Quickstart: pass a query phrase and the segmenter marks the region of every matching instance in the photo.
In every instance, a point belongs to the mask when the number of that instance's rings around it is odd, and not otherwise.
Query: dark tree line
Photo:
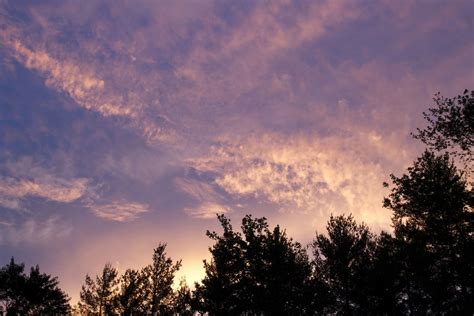
[[[222,228],[222,233],[207,231],[207,235],[214,243],[209,249],[212,256],[211,261],[204,261],[205,278],[191,290],[184,281],[177,289],[173,289],[174,276],[181,266],[181,261],[173,262],[166,254],[166,244],[159,244],[154,251],[151,264],[139,270],[128,269],[121,277],[111,264],[105,264],[102,272],[94,278],[87,275],[80,294],[79,312],[86,315],[192,315],[197,312],[215,315],[473,315],[474,309],[472,302],[474,281],[474,196],[469,176],[473,131],[473,92],[465,91],[463,95],[450,99],[435,97],[436,108],[430,109],[430,114],[425,114],[429,125],[415,136],[425,142],[430,149],[425,151],[401,177],[391,175],[391,184],[383,183],[390,190],[383,203],[392,214],[393,235],[385,231],[375,235],[364,223],[357,223],[351,215],[330,216],[325,233],[316,233],[313,242],[306,247],[295,241],[279,226],[271,228],[265,218],[244,217],[237,231],[225,215],[217,215]],[[67,296],[58,288],[57,279],[40,273],[38,267],[32,269],[29,276],[23,274],[24,266],[15,264],[13,260],[0,270],[0,301],[5,302],[12,314],[63,314],[69,311]],[[459,155],[436,152],[454,146],[460,147]],[[468,165],[459,170],[452,158],[461,157]]]
[[[3,307],[8,311],[8,315],[42,315],[65,314],[69,313],[70,309],[68,296],[59,288],[57,278],[51,276],[40,272],[39,267],[31,267],[29,274],[24,273],[24,264],[17,264],[12,257],[9,263],[0,269],[0,306],[3,302]]]
[[[127,269],[120,278],[116,269],[109,264],[105,265],[101,274],[92,279],[88,274],[80,293],[79,309],[82,314],[89,315],[141,315],[146,314],[157,315],[170,315],[174,313],[183,313],[183,299],[187,294],[184,289],[185,284],[175,293],[172,287],[175,273],[181,267],[181,261],[174,262],[166,256],[166,244],[160,244],[153,252],[152,263],[140,270]]]

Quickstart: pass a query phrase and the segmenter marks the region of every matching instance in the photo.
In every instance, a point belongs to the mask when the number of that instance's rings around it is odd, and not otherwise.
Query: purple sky
[[[390,230],[390,212],[382,208],[382,198],[388,193],[382,186],[392,172],[399,175],[422,152],[422,145],[410,137],[410,132],[425,125],[422,114],[432,103],[431,98],[436,91],[451,97],[474,85],[474,1],[140,1],[0,1],[0,265],[4,265],[12,256],[28,265],[39,264],[42,270],[60,277],[61,285],[76,302],[85,273],[95,274],[109,261],[121,270],[141,267],[151,261],[152,250],[160,242],[168,242],[168,253],[175,259],[183,258],[182,275],[191,283],[203,277],[202,259],[208,258],[206,230],[218,228],[215,213],[226,213],[236,224],[246,213],[268,217],[271,224],[281,224],[295,239],[308,244],[316,230],[323,231],[329,214],[352,213],[357,220],[367,222],[375,231]]]

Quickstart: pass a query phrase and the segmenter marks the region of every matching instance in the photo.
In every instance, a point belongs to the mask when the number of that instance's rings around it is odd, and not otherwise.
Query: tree
[[[426,150],[421,157],[417,159],[412,167],[408,168],[408,173],[399,178],[390,175],[394,185],[389,196],[384,202],[384,206],[393,211],[392,219],[396,238],[401,250],[403,266],[401,275],[404,286],[402,294],[406,299],[406,306],[413,313],[473,313],[472,307],[468,304],[473,290],[474,270],[472,266],[474,243],[474,218],[473,214],[474,198],[471,186],[466,182],[462,172],[458,171],[448,154],[438,156]]]
[[[373,255],[373,259],[367,277],[367,295],[369,302],[368,307],[368,314],[377,315],[404,315],[409,314],[403,303],[403,298],[401,289],[403,285],[400,280],[403,255],[405,251],[391,234],[382,231],[379,235],[375,237],[376,246]]]
[[[202,300],[203,310],[218,315],[239,315],[243,313],[266,314],[270,315],[279,314],[302,314],[305,310],[305,287],[310,275],[310,267],[308,258],[305,251],[300,244],[287,237],[286,233],[278,226],[270,230],[265,218],[259,218],[253,219],[249,214],[242,219],[242,233],[234,232],[229,220],[223,215],[217,215],[224,231],[222,235],[208,231],[207,235],[216,242],[210,249],[212,256],[211,262],[205,261],[206,275],[201,285],[197,285],[196,294]]]
[[[446,98],[437,93],[434,98],[435,108],[430,108],[428,113],[422,113],[429,124],[425,129],[417,129],[417,133],[414,137],[421,140],[432,149],[437,151],[458,146],[462,151],[453,153],[464,158],[468,163],[472,161],[473,155],[472,148],[474,144],[474,90],[470,91],[466,89],[463,94],[452,98]]]
[[[376,241],[365,224],[357,225],[352,216],[331,216],[327,225],[328,235],[318,234],[312,244],[314,256],[315,276],[315,281],[318,286],[319,291],[315,293],[315,300],[318,300],[318,295],[324,296],[324,300],[313,305],[323,314],[331,313],[342,314],[367,314],[369,305],[367,286],[369,274],[371,270]]]
[[[112,315],[116,313],[117,303],[116,297],[118,290],[118,277],[117,279],[118,271],[108,263],[103,268],[101,276],[96,276],[95,282],[89,275],[86,275],[85,283],[82,287],[80,294],[80,307],[82,312],[88,315]]]
[[[311,273],[311,269],[306,251],[298,242],[294,242],[278,225],[271,231],[267,223],[261,219],[253,219],[247,215],[242,221],[242,228],[246,243],[246,255],[249,285],[253,295],[250,301],[253,301],[255,311],[270,315],[281,314],[302,315],[306,310],[306,303],[305,290]]]
[[[13,257],[11,258],[10,263],[3,267],[0,271],[0,301],[3,301],[5,303],[7,311],[18,312],[18,308],[24,304],[24,299],[23,290],[25,286],[26,280],[24,273],[24,264],[16,264]]]
[[[172,259],[166,256],[166,244],[160,243],[157,248],[154,249],[153,259],[153,263],[144,268],[143,272],[145,276],[148,288],[147,308],[153,316],[157,313],[164,314],[169,312],[172,307],[174,298],[172,286],[173,284],[175,273],[181,268],[181,260],[173,263]]]
[[[0,301],[4,301],[8,313],[13,315],[17,314],[28,315],[51,314],[59,313],[64,314],[68,313],[70,309],[68,296],[59,288],[59,283],[57,278],[40,272],[38,265],[31,269],[29,275],[25,275],[24,270],[24,264],[16,264],[13,257],[8,265],[0,269]]]
[[[140,271],[135,270],[131,269],[127,269],[124,274],[120,279],[120,291],[117,299],[120,306],[121,311],[122,315],[126,316],[134,314],[140,313],[142,314],[146,312],[145,308],[147,299],[147,284],[146,275]]]
[[[201,310],[210,312],[217,315],[225,315],[226,312],[230,315],[237,315],[245,311],[244,303],[242,298],[245,294],[245,290],[242,286],[241,279],[245,266],[243,254],[243,241],[240,233],[234,232],[229,220],[223,215],[218,215],[218,219],[224,231],[221,237],[215,232],[206,231],[206,235],[210,238],[215,241],[214,246],[209,249],[212,255],[211,263],[204,260],[204,265],[206,276],[202,281],[202,285],[196,284],[196,297],[202,302]]]
[[[57,278],[40,272],[38,264],[35,268],[32,267],[26,283],[26,299],[29,313],[34,315],[67,313],[69,310],[69,299],[65,293],[58,287],[59,283]]]
[[[177,313],[178,315],[187,316],[193,315],[193,307],[192,309],[193,300],[192,293],[185,280],[182,279],[178,288],[175,295],[174,309],[174,313]]]

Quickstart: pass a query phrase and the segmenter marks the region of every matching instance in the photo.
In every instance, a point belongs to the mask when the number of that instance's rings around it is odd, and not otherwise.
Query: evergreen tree
[[[192,293],[185,280],[182,279],[178,288],[175,294],[174,312],[182,316],[189,316],[193,315],[192,300],[193,300]]]
[[[402,261],[401,261],[403,250],[399,245],[396,239],[391,235],[385,232],[381,232],[375,239],[376,245],[370,270],[367,276],[367,294],[369,302],[368,307],[369,307],[368,314],[377,315],[399,315],[408,314],[403,303],[403,297],[400,295],[402,286],[400,279]]]
[[[40,272],[38,265],[31,269],[29,275],[24,274],[24,264],[16,264],[12,257],[10,263],[0,269],[0,302],[4,303],[9,314],[16,315],[16,314],[29,315],[54,314],[64,314],[68,313],[70,309],[68,296],[59,288],[59,283],[57,278]]]
[[[318,290],[315,294],[315,300],[319,300],[319,296],[325,298],[314,305],[318,312],[325,314],[332,313],[345,315],[350,314],[367,314],[370,307],[369,293],[367,285],[372,267],[375,247],[375,239],[365,224],[357,225],[351,215],[347,216],[342,215],[335,217],[331,215],[327,227],[328,235],[318,234],[312,244],[314,254],[315,280]]]
[[[202,303],[202,311],[208,311],[216,315],[237,315],[245,311],[246,306],[244,299],[246,291],[242,283],[243,272],[245,269],[245,261],[243,255],[243,250],[244,244],[240,233],[234,232],[229,220],[223,215],[218,215],[218,219],[224,231],[221,237],[215,232],[206,232],[207,236],[215,241],[214,246],[209,249],[212,255],[211,262],[204,261],[204,266],[206,273],[201,285],[196,285],[196,292],[197,297]]]
[[[204,310],[217,315],[239,315],[243,313],[264,314],[272,315],[277,314],[303,314],[307,308],[304,297],[306,285],[310,275],[310,267],[308,258],[304,249],[290,238],[277,226],[271,231],[265,218],[254,219],[248,214],[242,221],[242,233],[234,232],[229,220],[223,215],[217,215],[224,231],[222,235],[208,231],[207,235],[216,242],[210,250],[212,255],[212,262],[205,262],[206,275],[201,285],[197,285],[196,294],[201,300]]]
[[[104,266],[101,276],[96,276],[95,282],[89,275],[86,275],[85,283],[82,287],[80,294],[80,308],[82,312],[88,315],[113,315],[117,313],[117,309],[118,301],[117,303],[118,283],[119,281],[117,277],[118,273],[116,269],[109,263]]]
[[[175,273],[181,268],[181,260],[173,263],[172,259],[166,256],[166,244],[159,244],[157,248],[154,249],[153,259],[153,263],[144,268],[143,273],[146,279],[148,289],[147,298],[147,309],[153,316],[155,313],[164,314],[169,313],[172,308],[174,298],[172,286],[173,284]]]
[[[474,229],[473,212],[474,199],[471,187],[449,158],[448,154],[438,156],[426,150],[423,155],[408,169],[408,173],[399,178],[391,176],[394,186],[383,204],[394,212],[392,219],[403,265],[400,281],[404,284],[402,295],[406,300],[406,308],[412,313],[473,313],[472,306],[469,301],[472,296],[474,275],[473,270]]]
[[[140,271],[135,270],[131,269],[127,269],[124,274],[120,279],[120,291],[117,298],[121,311],[122,315],[126,316],[139,313],[141,314],[145,313],[146,309],[145,308],[147,300],[147,285],[146,275]]]

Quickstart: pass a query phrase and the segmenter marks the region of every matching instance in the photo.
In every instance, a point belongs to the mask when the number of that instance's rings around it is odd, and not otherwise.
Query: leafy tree
[[[305,251],[300,244],[287,237],[285,232],[277,226],[271,231],[265,218],[254,219],[248,214],[242,221],[242,233],[234,232],[229,220],[223,215],[217,215],[224,231],[222,235],[208,231],[207,235],[216,242],[210,250],[212,257],[212,262],[205,262],[206,275],[201,285],[197,286],[196,292],[204,306],[203,310],[216,314],[237,315],[244,313],[269,314],[301,314],[305,311],[304,288],[310,276],[310,267],[308,258]]]
[[[326,298],[322,302],[314,304],[322,314],[332,313],[343,314],[367,314],[369,305],[367,286],[372,264],[375,247],[375,239],[365,224],[357,225],[351,215],[347,216],[342,215],[335,217],[331,215],[327,225],[328,235],[318,234],[312,244],[314,254],[315,278],[319,291],[315,293],[315,299],[318,300],[318,294]]]
[[[28,315],[51,314],[59,313],[64,314],[68,313],[70,309],[68,296],[59,288],[57,278],[40,272],[38,265],[31,269],[29,275],[25,275],[24,270],[24,264],[16,264],[13,257],[8,265],[0,269],[0,301],[4,301],[8,313],[13,315],[17,314]]]
[[[474,270],[472,265],[474,244],[474,218],[473,213],[474,197],[471,187],[457,169],[447,154],[438,156],[426,150],[423,155],[408,169],[408,173],[399,178],[391,175],[394,186],[389,196],[384,202],[385,206],[393,211],[392,221],[402,257],[401,281],[404,286],[401,294],[405,299],[406,308],[412,313],[465,313],[472,314],[473,310],[469,302],[473,290]]]
[[[474,91],[465,90],[463,94],[452,98],[446,98],[437,93],[434,98],[435,107],[429,109],[429,113],[423,112],[424,116],[429,124],[425,129],[417,129],[417,133],[414,137],[421,140],[432,149],[437,150],[443,150],[449,148],[459,147],[462,151],[454,153],[464,158],[470,163],[473,158],[473,154],[472,148],[474,144]]]
[[[96,276],[95,282],[89,275],[86,275],[85,283],[80,293],[80,307],[82,312],[88,315],[112,315],[116,314],[117,306],[117,299],[118,285],[117,270],[108,263],[103,268],[101,276]]]
[[[181,268],[181,260],[173,263],[172,259],[166,256],[166,244],[159,244],[157,248],[154,249],[153,259],[153,263],[144,268],[143,272],[145,276],[148,288],[147,309],[154,315],[158,313],[162,314],[169,313],[172,307],[174,298],[172,286],[173,284],[175,273]]]

